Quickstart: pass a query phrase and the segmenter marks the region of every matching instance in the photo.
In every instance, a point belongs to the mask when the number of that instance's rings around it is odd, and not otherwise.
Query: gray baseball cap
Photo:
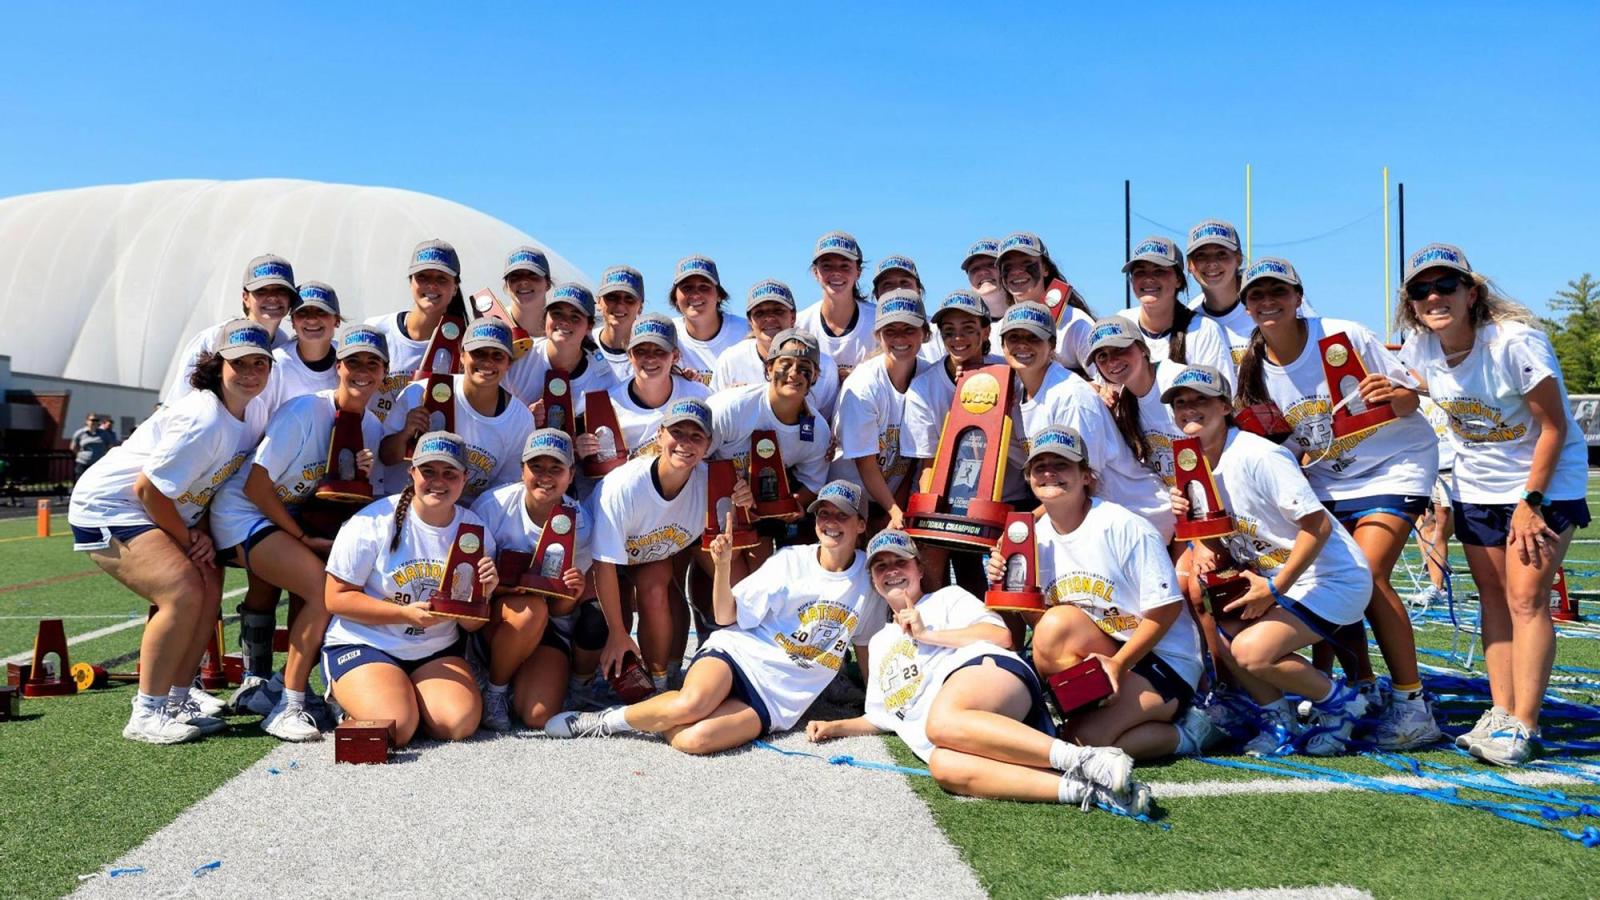
[[[904,323],[925,328],[927,320],[921,297],[916,291],[907,289],[897,289],[885,293],[877,302],[874,321],[875,332],[891,324]]]
[[[1173,241],[1161,236],[1150,236],[1143,239],[1133,247],[1132,254],[1121,270],[1125,273],[1129,272],[1136,263],[1143,261],[1171,268],[1181,268],[1183,264],[1183,256]]]
[[[858,485],[846,479],[836,479],[823,486],[807,509],[807,513],[814,513],[819,506],[825,503],[830,504],[847,513],[858,516],[863,515],[864,490]]]
[[[1161,394],[1161,401],[1169,405],[1180,390],[1192,390],[1204,395],[1228,399],[1230,395],[1229,386],[1225,377],[1214,367],[1202,365],[1188,365],[1177,374],[1171,383]]]
[[[1134,323],[1125,317],[1113,315],[1104,318],[1094,323],[1091,333],[1088,354],[1091,359],[1099,349],[1106,347],[1119,348],[1131,346],[1136,343],[1143,343],[1143,338]]]
[[[319,281],[308,281],[299,286],[296,299],[291,305],[291,313],[308,306],[320,309],[334,316],[340,315],[340,308],[337,293],[331,286]]]
[[[997,258],[1011,252],[1020,252],[1033,257],[1043,257],[1047,252],[1044,243],[1036,234],[1025,232],[1016,232],[1004,239],[999,248]]]
[[[573,466],[575,458],[572,439],[564,430],[553,428],[541,428],[532,432],[525,441],[520,460],[526,462],[536,457],[546,456],[556,459],[569,467]]]
[[[1192,254],[1195,249],[1210,244],[1220,245],[1236,253],[1240,252],[1241,246],[1237,230],[1228,222],[1217,219],[1206,219],[1191,228],[1188,235],[1187,252]]]
[[[386,336],[379,330],[373,326],[358,322],[342,325],[335,334],[336,359],[344,359],[362,352],[372,353],[388,364],[388,348]]]
[[[866,555],[869,561],[879,553],[888,552],[909,559],[920,559],[920,554],[917,546],[911,537],[904,531],[895,529],[885,529],[873,537],[867,546]]]
[[[1262,257],[1250,265],[1246,270],[1242,279],[1240,290],[1241,296],[1254,283],[1268,279],[1275,279],[1291,285],[1302,285],[1301,280],[1292,264],[1285,260],[1275,257]]]
[[[593,294],[584,286],[575,282],[564,282],[558,286],[547,295],[546,302],[546,310],[553,305],[562,304],[571,305],[583,312],[586,318],[593,318],[595,310],[595,303]]]
[[[1030,301],[1015,304],[1008,308],[1001,322],[998,331],[1001,336],[1012,330],[1024,330],[1044,340],[1053,340],[1055,336],[1055,321],[1047,307],[1039,303]]]
[[[459,434],[443,431],[434,431],[423,434],[418,440],[413,452],[411,462],[413,469],[427,462],[437,461],[451,465],[462,471],[466,471],[466,443]]]
[[[785,357],[790,357],[807,360],[820,367],[820,345],[818,339],[808,331],[796,328],[790,328],[779,332],[771,341],[768,362]]]
[[[875,271],[874,282],[890,271],[903,271],[920,280],[919,273],[913,260],[906,256],[900,255],[891,255],[882,259],[878,264]]]
[[[623,265],[614,265],[603,271],[599,283],[597,296],[618,292],[627,293],[642,301],[644,297],[644,283],[642,274],[634,267]]]
[[[975,294],[969,291],[958,290],[950,293],[943,299],[931,317],[932,321],[937,324],[942,316],[955,312],[965,313],[978,318],[986,324],[992,319],[987,304]]]
[[[796,309],[796,304],[792,291],[786,283],[773,279],[768,279],[755,283],[748,292],[746,307],[747,312],[764,302],[777,302],[792,310]]]
[[[710,439],[713,435],[711,410],[705,402],[698,398],[686,398],[674,402],[670,405],[660,421],[660,428],[666,428],[681,422],[689,422],[698,426]]]
[[[419,243],[412,252],[410,264],[407,273],[408,277],[422,271],[430,270],[442,271],[459,280],[460,275],[460,262],[456,251],[451,244],[439,239],[432,239]]]
[[[981,238],[970,246],[961,265],[962,271],[967,271],[975,259],[986,258],[997,260],[999,256],[1001,243],[999,239],[989,238]]]
[[[677,328],[670,318],[658,313],[647,313],[638,317],[633,324],[627,347],[630,350],[641,344],[652,343],[671,351],[679,350]]]
[[[462,340],[461,349],[467,351],[485,348],[499,349],[509,356],[513,355],[513,335],[510,326],[498,318],[487,317],[479,319],[469,326]]]
[[[254,291],[270,285],[282,286],[293,292],[295,288],[294,276],[291,264],[283,257],[272,254],[267,254],[253,258],[247,265],[243,279],[243,288],[247,291]]]
[[[698,276],[703,277],[712,282],[722,297],[726,298],[726,292],[721,284],[718,268],[715,262],[708,257],[701,255],[692,255],[679,260],[675,266],[674,277],[672,283],[673,288],[689,277]]]
[[[822,256],[832,254],[840,255],[859,263],[862,258],[860,247],[855,238],[847,232],[841,231],[830,231],[819,238],[816,242],[813,255],[813,263]]]
[[[253,355],[261,355],[272,358],[272,337],[263,326],[248,318],[235,318],[223,325],[218,335],[216,352],[225,359],[231,360]]]
[[[1045,428],[1031,438],[1029,444],[1029,450],[1026,461],[1031,462],[1041,455],[1056,455],[1075,462],[1087,462],[1088,452],[1082,436],[1074,429],[1061,425],[1053,425]]]
[[[523,244],[508,254],[503,272],[503,277],[509,277],[514,271],[529,271],[540,276],[549,278],[549,265],[545,253],[537,248]]]
[[[1433,267],[1445,267],[1470,275],[1473,271],[1464,252],[1454,245],[1442,243],[1430,243],[1408,257],[1404,268],[1403,283],[1410,283],[1420,272]]]

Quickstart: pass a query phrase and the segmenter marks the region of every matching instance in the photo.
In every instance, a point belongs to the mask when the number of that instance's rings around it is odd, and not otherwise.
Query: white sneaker
[[[1132,781],[1133,760],[1125,751],[1114,747],[1093,747],[1068,744],[1072,751],[1072,757],[1063,772],[1103,787],[1114,793],[1121,794],[1127,791]]]
[[[544,733],[551,738],[608,737],[614,733],[604,722],[604,717],[606,712],[565,712],[552,717],[545,726]]]
[[[323,737],[312,714],[303,705],[291,706],[280,696],[278,703],[261,722],[261,727],[266,733],[283,741],[296,743],[320,741]]]
[[[1458,736],[1454,740],[1455,745],[1461,749],[1470,751],[1475,743],[1486,738],[1493,732],[1500,728],[1512,719],[1506,710],[1498,706],[1493,706],[1482,713],[1472,729]]]
[[[1508,716],[1506,722],[1484,737],[1473,742],[1469,750],[1472,755],[1482,760],[1504,767],[1515,767],[1526,763],[1532,756],[1534,734],[1519,720]]]
[[[1205,752],[1225,739],[1227,735],[1216,727],[1211,718],[1203,711],[1191,705],[1174,724],[1183,736],[1195,746],[1197,754]]]
[[[1269,706],[1263,708],[1259,733],[1244,745],[1244,753],[1253,756],[1272,756],[1292,752],[1294,739],[1299,733],[1301,729],[1292,712]]]
[[[511,731],[513,727],[509,710],[509,691],[497,691],[489,690],[484,692],[483,697],[484,704],[481,720],[481,727],[497,732],[504,733]]]
[[[1200,709],[1212,726],[1226,737],[1242,741],[1256,734],[1259,728],[1257,718],[1260,708],[1246,696],[1232,691],[1214,691],[1210,703]]]
[[[1368,701],[1355,689],[1336,681],[1333,695],[1324,702],[1313,704],[1312,733],[1305,745],[1305,753],[1316,756],[1331,756],[1346,752],[1348,742],[1355,724],[1365,713]]]
[[[1405,605],[1412,614],[1424,612],[1434,603],[1444,599],[1444,593],[1439,587],[1430,584],[1429,586],[1408,596],[1404,600]]]
[[[1425,698],[1419,697],[1413,700],[1395,699],[1385,711],[1373,733],[1373,739],[1381,750],[1408,750],[1432,744],[1442,739],[1443,735],[1435,720],[1430,706]]]
[[[1152,803],[1152,793],[1147,784],[1131,782],[1128,790],[1124,792],[1112,792],[1099,785],[1092,785],[1092,804],[1105,807],[1124,815],[1135,817],[1148,815]]]
[[[208,717],[215,717],[222,713],[226,707],[226,703],[208,692],[200,688],[197,683],[190,688],[189,699],[196,704],[201,715]]]
[[[136,703],[129,720],[122,733],[126,739],[161,745],[181,743],[198,739],[201,735],[200,729],[190,724],[180,723],[166,714],[165,709],[151,710]]]
[[[212,735],[227,728],[227,723],[220,718],[203,713],[197,700],[191,695],[182,705],[168,704],[167,713],[174,721],[194,726],[203,735]]]
[[[269,714],[273,706],[273,699],[267,695],[268,679],[253,674],[247,675],[227,701],[226,709],[233,714],[248,714],[263,715]]]

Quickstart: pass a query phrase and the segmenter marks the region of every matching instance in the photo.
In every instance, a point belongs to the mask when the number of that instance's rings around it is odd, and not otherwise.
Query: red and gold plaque
[[[365,448],[362,424],[364,412],[336,410],[331,434],[326,473],[322,483],[314,494],[320,500],[354,503],[365,503],[373,500],[373,489],[370,480],[362,474],[356,463],[356,457]]]
[[[1000,581],[991,584],[985,595],[985,603],[991,609],[1003,611],[1037,612],[1045,609],[1043,593],[1038,584],[1037,553],[1034,531],[1034,516],[1030,513],[1013,512],[1009,516],[995,552],[1004,562],[1004,571]]]
[[[1110,697],[1113,692],[1110,680],[1098,658],[1091,658],[1047,677],[1047,682],[1064,718],[1082,709],[1096,707]]]
[[[1199,438],[1190,437],[1173,441],[1175,486],[1189,502],[1189,509],[1186,515],[1178,518],[1175,527],[1175,536],[1181,540],[1199,540],[1224,537],[1235,530],[1231,517],[1223,506],[1210,466],[1204,455]]]
[[[1040,302],[1046,307],[1059,327],[1070,306],[1069,302],[1073,289],[1070,283],[1057,277],[1048,284]]]
[[[754,515],[758,518],[790,516],[801,511],[800,506],[790,487],[776,432],[772,430],[754,430],[751,435],[751,447],[748,466],[750,483],[755,502]]]
[[[1391,404],[1384,402],[1369,406],[1360,396],[1359,384],[1369,373],[1346,333],[1329,334],[1318,341],[1326,381],[1333,410],[1332,430],[1335,439],[1373,429],[1398,417]]]
[[[513,584],[517,592],[535,594],[557,599],[574,599],[579,593],[566,586],[561,574],[574,566],[577,508],[558,502],[543,526],[540,538],[523,572]]]
[[[486,621],[490,618],[490,603],[482,588],[477,568],[484,551],[484,529],[482,525],[463,524],[458,527],[440,586],[429,599],[432,612],[436,615],[460,619]]]
[[[471,295],[469,307],[475,317],[486,317],[499,319],[511,329],[513,338],[512,343],[513,359],[520,359],[532,346],[532,336],[515,322],[490,288],[485,288]]]
[[[566,370],[555,367],[551,367],[546,374],[542,398],[545,420],[543,427],[554,428],[565,432],[573,437],[576,424],[574,403],[570,375]]]
[[[733,512],[734,526],[732,536],[733,548],[740,549],[756,546],[758,537],[754,529],[747,509],[734,503],[732,497],[737,481],[737,473],[733,460],[714,460],[707,462],[707,489],[706,522],[701,544],[703,549],[709,549],[713,538],[722,533],[729,512]]]
[[[1011,434],[1012,373],[1007,365],[997,364],[965,372],[956,386],[955,398],[945,421],[931,470],[930,491],[912,494],[907,510],[907,532],[916,539],[962,550],[990,551],[999,539],[1011,508],[1000,500]]]
[[[427,346],[422,359],[412,380],[424,380],[434,375],[451,375],[461,372],[461,345],[464,334],[465,322],[461,317],[454,314],[447,314],[442,317]]]
[[[597,479],[626,463],[629,458],[617,415],[607,391],[592,391],[585,394],[585,410],[583,416],[583,432],[595,435],[598,446],[596,455],[583,458],[582,465],[584,474]]]

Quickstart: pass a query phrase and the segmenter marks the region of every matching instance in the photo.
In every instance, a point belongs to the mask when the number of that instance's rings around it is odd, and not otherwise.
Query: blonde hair
[[[1475,330],[1486,324],[1505,322],[1514,322],[1542,329],[1537,317],[1530,309],[1506,295],[1493,280],[1479,273],[1462,273],[1463,282],[1477,289],[1477,297],[1469,308],[1469,321]],[[1398,294],[1395,325],[1403,333],[1425,333],[1429,330],[1418,318],[1412,306],[1412,302],[1403,285]]]

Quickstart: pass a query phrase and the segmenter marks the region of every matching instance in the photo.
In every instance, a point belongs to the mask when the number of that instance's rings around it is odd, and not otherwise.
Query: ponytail
[[[1175,297],[1174,302],[1174,310],[1170,335],[1168,339],[1169,359],[1179,363],[1187,364],[1186,343],[1186,335],[1193,320],[1194,311]]]
[[[1238,369],[1238,383],[1236,393],[1236,407],[1241,408],[1254,405],[1271,403],[1271,399],[1265,387],[1263,368],[1267,350],[1265,338],[1258,327],[1252,330],[1248,345],[1240,361]]]
[[[404,530],[405,521],[415,490],[413,483],[408,483],[400,494],[397,502],[393,525],[393,533],[389,548],[391,552],[397,550]]]
[[[1151,454],[1148,441],[1142,430],[1139,409],[1139,398],[1134,395],[1133,391],[1124,384],[1112,407],[1112,417],[1122,438],[1140,464],[1148,466]]]

